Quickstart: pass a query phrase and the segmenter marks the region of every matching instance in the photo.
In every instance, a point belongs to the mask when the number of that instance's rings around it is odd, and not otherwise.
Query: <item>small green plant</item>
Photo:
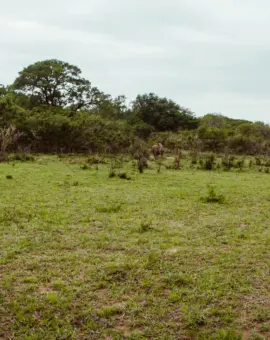
[[[244,160],[243,159],[239,160],[239,159],[234,162],[234,167],[240,169],[242,169],[244,166]]]
[[[87,162],[89,165],[93,165],[106,164],[105,158],[104,156],[102,157],[98,155],[91,155],[93,156],[89,156],[87,160]]]
[[[120,179],[131,180],[131,177],[129,176],[124,172],[120,172],[118,175],[118,176]]]
[[[234,331],[235,330],[229,329],[222,329],[218,330],[216,337],[215,338],[215,339],[220,340],[241,340],[242,338],[242,336]]]
[[[9,161],[13,161],[28,162],[33,162],[35,161],[35,157],[33,155],[27,154],[14,154],[9,157]]]
[[[227,156],[222,159],[222,164],[224,171],[229,171],[233,168],[234,164],[234,157],[232,156]]]
[[[138,159],[137,160],[137,166],[139,173],[143,173],[144,171],[144,169],[148,168],[148,164],[147,159],[144,155],[139,155]]]
[[[247,164],[249,168],[252,168],[253,164],[253,161],[250,159],[249,159]]]
[[[259,157],[255,157],[255,164],[259,166],[262,165],[262,162],[260,158]]]
[[[87,164],[82,164],[80,168],[83,170],[91,170],[91,167]]]
[[[109,178],[113,178],[116,177],[116,173],[114,169],[111,168],[109,172]]]
[[[121,204],[114,204],[109,206],[101,205],[100,205],[96,207],[96,211],[102,213],[115,213],[119,212],[121,208]]]
[[[208,192],[206,196],[205,197],[201,197],[201,201],[205,203],[217,203],[221,204],[225,202],[225,198],[224,195],[216,193],[215,188],[213,185],[208,185]]]
[[[59,299],[58,300],[58,296],[55,292],[51,292],[47,294],[47,300],[51,303],[55,304],[57,303]]]
[[[146,221],[142,222],[141,222],[139,230],[140,233],[144,233],[150,231],[152,228],[152,223],[148,221],[144,222]]]
[[[206,161],[201,161],[200,163],[201,167],[203,170],[207,170],[210,171],[214,169],[215,165],[215,155],[212,153],[210,153],[205,160]]]

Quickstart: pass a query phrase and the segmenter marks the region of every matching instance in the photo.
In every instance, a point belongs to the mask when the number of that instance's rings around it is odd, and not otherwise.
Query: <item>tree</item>
[[[52,59],[52,60],[39,61],[23,69],[19,74],[13,85],[13,89],[30,97],[32,103],[35,103],[34,106],[41,105],[46,105],[64,107],[71,107],[75,109],[79,109],[95,105],[101,93],[97,88],[91,87],[91,83],[87,80],[81,77],[81,70],[75,66],[59,60]]]
[[[226,127],[227,123],[226,121],[226,117],[225,117],[220,114],[211,113],[207,114],[200,119],[200,125],[203,126],[213,128],[217,128],[221,129]]]
[[[3,96],[5,96],[6,95],[8,90],[7,91],[7,87],[3,86],[5,85],[0,84],[0,97]]]
[[[133,103],[133,108],[134,112],[138,119],[154,127],[158,131],[165,131],[169,130],[174,131],[178,130],[180,128],[197,128],[197,120],[194,116],[192,112],[187,109],[180,106],[173,101],[169,99],[165,98],[161,98],[151,92],[150,94],[138,95],[136,99]]]

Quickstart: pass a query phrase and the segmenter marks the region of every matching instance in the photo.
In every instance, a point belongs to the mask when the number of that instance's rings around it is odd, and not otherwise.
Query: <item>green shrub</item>
[[[35,161],[35,157],[33,155],[27,154],[13,154],[15,155],[10,155],[8,159],[9,161],[13,161],[28,162],[33,162]]]
[[[205,203],[217,203],[221,204],[225,202],[225,198],[224,195],[220,194],[217,194],[215,190],[215,187],[211,185],[209,185],[208,188],[208,192],[206,196],[205,197],[201,197],[201,201]]]
[[[131,177],[129,176],[124,172],[120,172],[118,175],[118,176],[120,179],[131,180]]]

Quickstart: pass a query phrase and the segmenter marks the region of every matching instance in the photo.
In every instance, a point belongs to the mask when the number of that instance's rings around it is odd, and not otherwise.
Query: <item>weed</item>
[[[234,167],[237,168],[242,169],[244,166],[244,160],[242,159],[240,160],[236,160],[234,163]]]
[[[93,156],[89,156],[87,159],[87,162],[88,164],[93,165],[106,164],[105,156],[102,157],[98,155],[91,155]]]
[[[139,173],[143,173],[144,171],[144,169],[148,168],[148,164],[147,159],[144,155],[139,155],[138,159],[137,160],[137,166]]]
[[[233,168],[234,164],[234,157],[232,156],[227,156],[223,158],[222,159],[222,165],[225,171],[229,171]]]
[[[122,306],[108,306],[110,307],[105,307],[97,311],[97,315],[101,318],[109,318],[114,315],[121,314],[123,312],[123,308],[120,307]]]
[[[127,175],[128,174],[124,172],[120,172],[118,175],[118,176],[120,179],[131,180],[131,177]]]
[[[87,164],[83,164],[79,167],[83,170],[91,170],[91,167]]]
[[[47,299],[50,303],[57,304],[59,300],[58,295],[54,292],[49,292],[47,295]]]
[[[255,164],[258,166],[262,165],[262,161],[259,157],[255,157]]]
[[[141,222],[139,230],[140,233],[144,233],[150,231],[152,228],[152,222]]]
[[[111,168],[109,172],[109,178],[112,178],[116,177],[116,171],[115,170]]]
[[[33,155],[27,154],[13,154],[15,155],[10,155],[8,159],[10,160],[8,161],[12,161],[29,162],[33,162],[35,161],[35,157]]]
[[[242,340],[242,335],[236,332],[235,330],[231,329],[219,329],[217,333],[215,339],[218,340]]]
[[[201,163],[201,165],[202,169],[210,171],[214,169],[215,165],[215,155],[212,153],[208,155],[205,161]]]
[[[106,205],[101,205],[96,207],[96,211],[102,213],[116,213],[121,210],[122,205],[120,204],[115,204],[111,205],[108,206]]]
[[[165,283],[170,287],[176,286],[180,287],[183,286],[188,285],[192,282],[191,278],[187,275],[183,273],[179,272],[181,273],[171,273],[167,274],[164,278]]]
[[[207,196],[203,197],[201,197],[201,201],[205,203],[217,203],[221,204],[225,202],[225,198],[224,195],[220,194],[217,194],[215,190],[215,187],[211,185],[208,185],[208,192]]]
[[[249,338],[249,340],[267,340],[267,338],[254,331],[254,333],[253,331]]]

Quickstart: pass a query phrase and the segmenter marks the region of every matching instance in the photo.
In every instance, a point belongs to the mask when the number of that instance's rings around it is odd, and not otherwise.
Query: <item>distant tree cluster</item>
[[[128,148],[138,140],[156,140],[164,142],[168,147],[180,143],[185,149],[196,148],[205,151],[223,152],[227,150],[238,153],[269,153],[270,147],[270,126],[260,122],[254,123],[248,121],[232,119],[221,115],[213,114],[208,114],[201,118],[197,118],[193,112],[170,99],[160,97],[153,93],[145,94],[139,94],[133,102],[129,103],[123,95],[114,98],[110,95],[103,92],[81,76],[81,71],[78,67],[59,60],[52,59],[37,62],[23,69],[13,83],[8,86],[0,85],[0,129],[16,128],[18,134],[10,148],[28,148],[35,152],[89,152],[97,151],[116,152]]]

